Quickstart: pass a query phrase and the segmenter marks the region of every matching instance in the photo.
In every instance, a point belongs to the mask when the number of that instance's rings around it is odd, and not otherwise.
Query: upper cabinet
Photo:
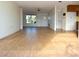
[[[79,11],[79,5],[68,5],[67,7],[67,11],[70,12],[75,12]]]

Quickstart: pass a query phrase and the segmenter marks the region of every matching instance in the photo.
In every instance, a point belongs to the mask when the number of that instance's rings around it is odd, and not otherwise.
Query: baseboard
[[[66,32],[76,32],[76,30],[63,30]]]
[[[8,35],[2,38],[0,38],[0,40],[6,39],[7,38],[11,36],[20,31],[22,30],[17,30],[19,31],[15,31],[15,32]]]
[[[23,28],[47,28],[49,26],[23,26]]]

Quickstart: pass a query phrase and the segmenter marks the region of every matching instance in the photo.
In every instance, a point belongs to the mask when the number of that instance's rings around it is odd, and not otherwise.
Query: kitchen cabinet
[[[79,11],[79,5],[68,5],[67,7],[67,11],[70,12],[74,12]]]

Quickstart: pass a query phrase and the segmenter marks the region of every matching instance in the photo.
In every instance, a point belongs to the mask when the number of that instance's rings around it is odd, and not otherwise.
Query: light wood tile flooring
[[[0,56],[11,56],[9,57],[16,56],[79,56],[79,41],[76,36],[75,32],[53,32],[51,29],[47,28],[25,28],[25,29],[18,32],[14,34],[9,37],[6,38],[2,40],[0,40]]]

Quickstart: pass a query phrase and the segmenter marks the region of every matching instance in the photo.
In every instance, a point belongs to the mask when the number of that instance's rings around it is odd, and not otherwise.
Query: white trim
[[[54,31],[56,31],[56,5],[55,7],[55,16],[54,27]]]
[[[20,29],[23,29],[23,10],[24,9],[20,8]]]

